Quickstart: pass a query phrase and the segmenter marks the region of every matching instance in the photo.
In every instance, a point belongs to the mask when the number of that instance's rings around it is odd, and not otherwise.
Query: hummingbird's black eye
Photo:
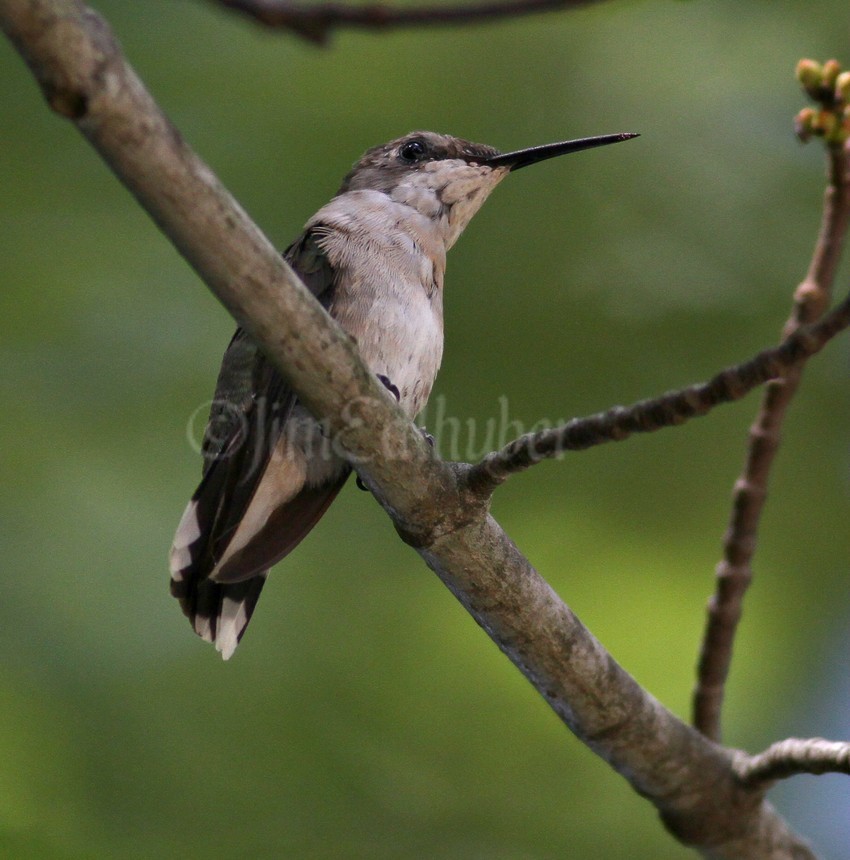
[[[423,159],[427,152],[425,144],[420,140],[411,140],[402,145],[399,150],[399,156],[404,162],[413,163]]]

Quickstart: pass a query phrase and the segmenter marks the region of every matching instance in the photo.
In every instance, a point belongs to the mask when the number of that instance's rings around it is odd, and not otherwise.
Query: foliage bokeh
[[[0,373],[2,458],[0,628],[0,854],[22,858],[131,857],[677,858],[691,855],[664,833],[651,807],[578,743],[394,532],[374,501],[350,485],[313,535],[273,574],[248,636],[227,666],[194,636],[167,592],[165,559],[172,532],[200,468],[185,428],[208,397],[233,323],[73,129],[49,113],[21,60],[6,43],[0,50]],[[483,27],[385,34],[343,33],[328,51],[269,34],[204,2],[101,0],[96,6],[113,24],[132,62],[183,133],[281,248],[292,239],[364,148],[415,128],[433,128],[509,149],[574,136],[635,130],[641,139],[523,171],[500,186],[449,257],[445,357],[433,402],[474,430],[473,450],[505,397],[509,417],[527,427],[639,399],[705,377],[775,341],[815,240],[823,181],[820,147],[798,145],[790,121],[803,102],[792,75],[798,57],[849,57],[844,3],[802,3],[618,3]],[[756,397],[686,426],[542,465],[499,491],[494,512],[520,547],[627,669],[673,710],[686,718],[704,607]],[[755,751],[786,734],[847,737],[848,501],[848,350],[846,337],[811,364],[791,416],[773,482],[726,705],[726,742]],[[775,792],[780,809],[830,857],[839,858],[848,836],[846,777],[801,778]]]

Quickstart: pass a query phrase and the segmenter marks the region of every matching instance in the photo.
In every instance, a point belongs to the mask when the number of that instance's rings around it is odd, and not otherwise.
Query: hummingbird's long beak
[[[485,164],[492,167],[507,167],[511,171],[551,158],[562,155],[631,139],[640,135],[634,133],[620,133],[579,139],[537,146],[513,152],[496,155],[486,160]]]

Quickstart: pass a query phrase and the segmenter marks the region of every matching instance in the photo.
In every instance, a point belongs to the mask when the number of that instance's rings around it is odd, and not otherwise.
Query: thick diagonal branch
[[[766,498],[770,471],[780,444],[784,418],[800,382],[804,364],[798,363],[784,369],[781,375],[766,386],[759,411],[750,430],[748,451],[743,471],[734,486],[732,509],[724,539],[723,556],[716,569],[716,590],[708,603],[706,624],[698,662],[697,681],[693,699],[693,723],[702,733],[718,742],[721,736],[721,712],[726,680],[730,668],[736,631],[741,616],[744,596],[752,580],[752,560],[755,552],[759,522]],[[850,218],[850,187],[846,146],[832,145],[828,147],[829,163],[829,181],[825,193],[820,232],[806,277],[795,291],[793,311],[783,330],[784,337],[791,337],[822,315],[828,306]]]
[[[547,11],[562,11],[584,7],[603,0],[502,0],[455,5],[447,4],[429,5],[392,6],[381,3],[354,4],[327,2],[312,4],[293,2],[289,0],[214,0],[219,4],[241,12],[267,27],[285,29],[318,44],[325,44],[334,29],[349,28],[381,30],[409,27],[479,23]]]
[[[106,24],[77,0],[0,0],[0,23],[32,68],[53,107],[74,121],[220,299],[258,342],[315,416],[326,420],[399,530],[580,739],[600,755],[657,808],[676,837],[714,858],[811,858],[809,849],[763,799],[763,791],[742,786],[732,769],[733,753],[716,746],[665,709],[619,666],[531,566],[480,503],[458,480],[458,470],[436,460],[428,444],[360,361],[356,348],[288,269],[281,258],[164,117],[124,60]]]

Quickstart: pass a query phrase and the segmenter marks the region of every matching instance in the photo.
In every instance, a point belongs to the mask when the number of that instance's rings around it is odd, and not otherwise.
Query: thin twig
[[[824,347],[829,340],[850,324],[850,295],[819,322],[796,330],[777,347],[762,351],[747,362],[725,369],[708,381],[625,407],[618,407],[584,418],[573,419],[562,426],[524,435],[497,452],[491,453],[466,472],[466,484],[477,496],[488,496],[510,476],[546,459],[556,457],[569,450],[582,450],[611,441],[621,441],[636,433],[646,433],[681,424],[692,418],[704,415],[716,406],[738,400],[763,383],[781,376],[798,367]]]
[[[305,5],[284,0],[214,0],[222,5],[240,12],[271,28],[287,29],[317,44],[326,44],[334,29],[343,27],[376,30],[395,28],[477,23],[549,11],[578,9],[604,0],[507,0],[469,5],[427,5],[396,8],[379,3],[351,5],[330,2],[313,5]]]
[[[820,738],[802,739],[790,738],[773,744],[765,751],[753,757],[740,752],[734,762],[734,768],[740,780],[748,786],[754,786],[800,774],[820,775],[827,773],[839,773],[850,774],[850,743],[831,741]]]
[[[780,443],[783,420],[800,381],[803,367],[799,364],[790,368],[766,386],[759,412],[750,430],[748,453],[743,471],[734,486],[732,508],[723,546],[723,557],[716,567],[716,592],[708,601],[706,626],[700,652],[693,702],[693,725],[709,738],[719,742],[721,734],[720,719],[726,679],[729,671],[737,626],[741,616],[743,599],[752,579],[751,563],[755,551],[759,521],[766,498],[769,473]],[[828,306],[833,283],[850,217],[850,188],[846,147],[829,145],[829,182],[825,193],[821,228],[807,275],[795,292],[793,311],[782,332],[787,337],[820,317]]]

